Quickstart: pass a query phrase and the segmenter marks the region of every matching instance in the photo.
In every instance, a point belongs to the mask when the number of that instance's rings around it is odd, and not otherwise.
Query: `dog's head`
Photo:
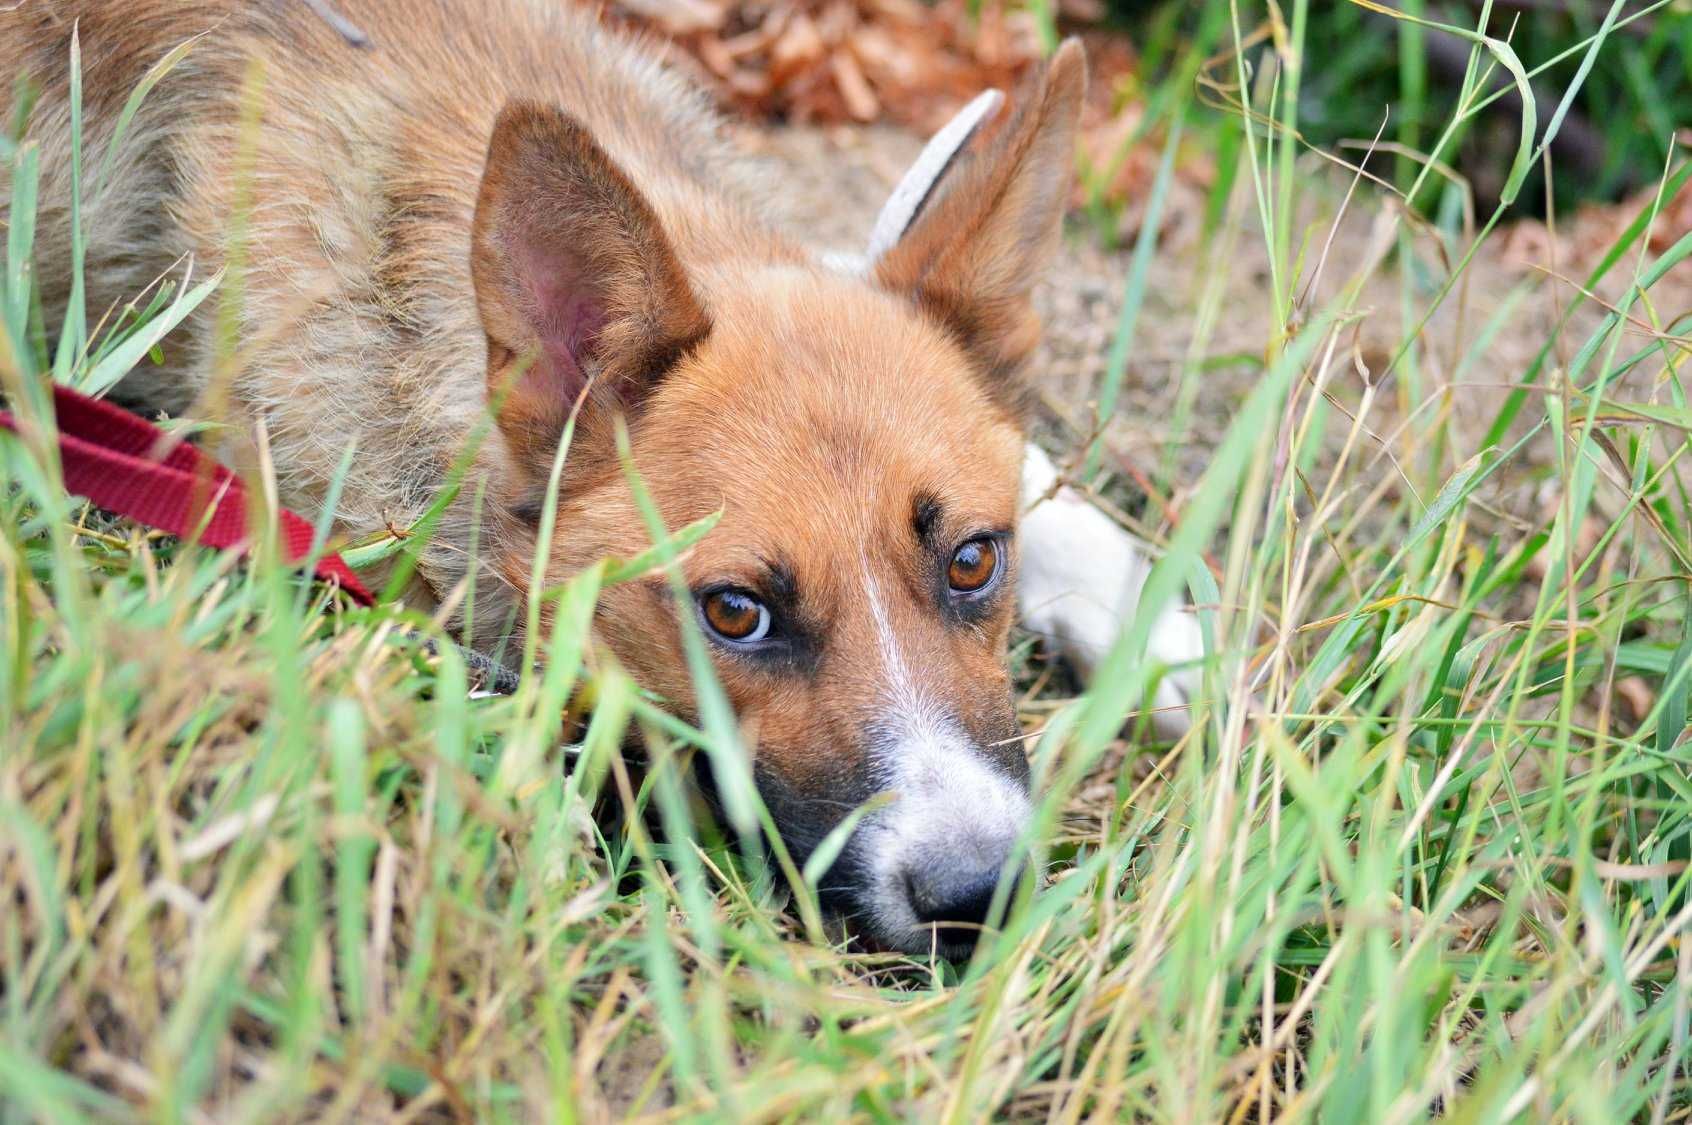
[[[1003,658],[1014,607],[1021,434],[1018,370],[1037,338],[1029,291],[1057,244],[1086,72],[1079,45],[1069,43],[952,165],[899,236],[857,277],[807,261],[722,260],[689,277],[654,210],[582,129],[561,113],[531,105],[506,110],[496,127],[476,217],[472,270],[490,350],[489,384],[508,449],[539,487],[572,407],[580,401],[549,560],[554,581],[605,555],[632,556],[650,543],[611,439],[615,417],[627,419],[634,463],[671,529],[722,509],[721,522],[681,560],[695,616],[754,753],[754,774],[787,844],[801,862],[851,810],[883,792],[894,798],[865,816],[824,881],[825,897],[879,945],[908,950],[967,950],[1030,811],[1027,767]],[[685,708],[693,699],[670,587],[660,578],[610,589],[600,602],[595,632],[639,681]],[[526,583],[532,543],[510,545],[507,576]]]

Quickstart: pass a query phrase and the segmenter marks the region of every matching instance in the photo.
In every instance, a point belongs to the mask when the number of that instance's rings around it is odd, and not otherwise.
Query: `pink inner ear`
[[[607,319],[605,304],[573,263],[531,251],[523,255],[523,275],[532,303],[532,324],[542,350],[524,379],[533,389],[571,405],[580,394],[586,380],[585,363]]]

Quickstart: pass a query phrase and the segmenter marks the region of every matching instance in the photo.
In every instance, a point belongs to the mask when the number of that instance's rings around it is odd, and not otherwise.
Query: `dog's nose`
[[[978,867],[974,866],[934,865],[912,870],[907,874],[907,887],[913,912],[922,924],[935,926],[942,944],[974,945],[987,918],[990,906],[1002,874],[1002,866]]]

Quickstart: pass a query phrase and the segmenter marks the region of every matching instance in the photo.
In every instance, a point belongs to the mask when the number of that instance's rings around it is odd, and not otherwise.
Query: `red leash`
[[[66,490],[111,511],[184,539],[198,533],[199,543],[245,554],[250,547],[245,493],[240,478],[192,444],[169,436],[151,423],[114,405],[54,384],[52,390],[58,429],[58,444]],[[314,564],[317,576],[339,584],[357,603],[372,606],[374,599],[338,554],[326,551]],[[278,511],[284,557],[295,564],[309,555],[314,535],[312,525],[286,509]],[[0,410],[0,427],[17,432],[19,426],[12,414]]]

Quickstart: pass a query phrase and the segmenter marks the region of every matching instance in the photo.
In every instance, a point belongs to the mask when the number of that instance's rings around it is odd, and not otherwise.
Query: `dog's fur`
[[[164,368],[138,370],[118,391],[129,403],[231,420],[223,456],[247,460],[262,428],[284,503],[315,516],[348,445],[358,449],[335,516],[342,531],[410,523],[431,500],[492,402],[499,422],[418,569],[410,600],[431,609],[461,590],[474,538],[480,559],[472,644],[516,654],[544,487],[567,418],[580,403],[545,572],[556,583],[604,555],[632,556],[650,542],[614,450],[616,419],[627,418],[634,460],[671,528],[723,509],[722,521],[682,562],[692,589],[746,588],[768,605],[782,639],[755,651],[716,645],[716,668],[755,748],[755,774],[789,846],[803,858],[850,807],[891,788],[900,800],[865,819],[828,880],[832,900],[883,945],[928,949],[933,921],[973,921],[1027,815],[1026,765],[1002,659],[1012,614],[1022,448],[1018,370],[1037,338],[1029,291],[1057,242],[1086,70],[1078,46],[1068,43],[960,159],[900,239],[859,278],[832,268],[768,221],[770,192],[728,147],[704,99],[642,50],[558,0],[347,0],[338,6],[375,44],[355,51],[298,0],[35,0],[0,15],[0,73],[30,73],[44,88],[28,132],[43,147],[39,262],[45,308],[61,309],[69,289],[68,62],[74,25],[83,57],[88,304],[98,315],[190,259],[199,272],[228,264],[239,313],[232,355],[206,310],[170,343]],[[657,579],[608,590],[595,617],[596,636],[643,684],[686,707],[692,696],[670,594]],[[946,566],[959,543],[996,536],[1006,573],[980,598],[949,593]],[[96,178],[121,108],[148,66],[190,37],[203,36],[144,102],[104,179]],[[1113,611],[1132,607],[1134,575],[1088,573]],[[1064,633],[1060,588],[1042,588],[1049,628]]]

